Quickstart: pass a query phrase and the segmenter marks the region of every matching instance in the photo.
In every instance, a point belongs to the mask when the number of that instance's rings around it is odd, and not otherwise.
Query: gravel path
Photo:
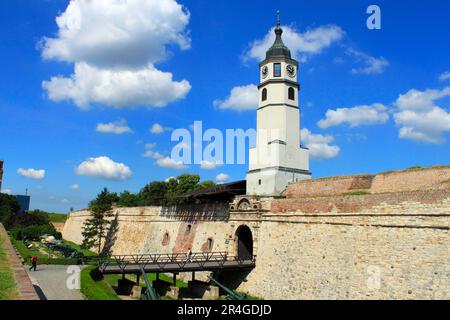
[[[33,283],[33,285],[39,286],[48,300],[83,300],[82,294],[76,289],[69,289],[67,286],[67,281],[69,278],[73,279],[74,275],[67,273],[69,266],[45,265],[38,265],[36,272],[30,271],[26,268],[27,272]],[[77,279],[71,283],[79,281],[79,275]]]

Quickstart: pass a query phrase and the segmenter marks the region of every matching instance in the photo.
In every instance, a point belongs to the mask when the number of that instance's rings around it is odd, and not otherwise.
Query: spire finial
[[[280,15],[281,14],[279,9],[278,11],[277,9],[277,27],[280,27],[281,26]]]

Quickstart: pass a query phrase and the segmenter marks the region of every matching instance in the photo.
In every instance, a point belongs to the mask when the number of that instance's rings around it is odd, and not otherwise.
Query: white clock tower
[[[291,52],[284,44],[282,40],[282,31],[278,12],[278,22],[275,30],[276,38],[274,45],[267,51],[266,58],[260,65],[259,105],[257,112],[257,139],[255,148],[250,149],[250,167],[247,176],[247,195],[276,196],[281,194],[289,183],[312,178],[309,169],[309,150],[301,147],[300,142],[300,123],[299,96],[300,86],[298,82],[298,62],[291,57]]]

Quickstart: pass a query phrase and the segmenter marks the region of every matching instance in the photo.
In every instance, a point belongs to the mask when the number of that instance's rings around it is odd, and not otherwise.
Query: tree
[[[135,207],[139,206],[140,198],[140,196],[129,192],[130,191],[124,191],[119,195],[118,206],[123,207]]]
[[[147,205],[161,205],[164,198],[168,189],[169,183],[164,182],[160,181],[155,181],[150,183],[143,188],[140,193],[140,197],[144,204]]]
[[[100,255],[102,251],[103,240],[105,239],[111,223],[110,219],[113,214],[113,204],[118,201],[118,196],[114,193],[110,193],[106,187],[89,205],[90,212],[92,217],[84,222],[82,234],[83,238],[82,246],[89,249],[95,247],[97,247],[98,254]]]
[[[14,196],[9,195],[0,193],[0,222],[4,223],[6,222],[10,219],[12,215],[16,213],[20,210],[20,206],[17,200]]]

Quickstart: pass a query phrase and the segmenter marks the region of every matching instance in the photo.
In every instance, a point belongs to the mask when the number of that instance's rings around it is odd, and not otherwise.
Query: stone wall
[[[237,247],[236,232],[243,224],[251,228],[257,267],[248,274],[227,274],[224,282],[238,284],[238,290],[269,299],[450,299],[450,265],[450,188],[448,167],[424,171],[407,171],[400,174],[390,173],[383,175],[350,177],[331,179],[326,183],[319,179],[315,188],[313,182],[290,185],[289,190],[303,190],[307,195],[298,193],[286,199],[272,199],[268,210],[245,212],[233,212],[223,215],[223,208],[137,208],[117,209],[118,233],[113,249],[113,254],[154,253],[174,253],[185,252],[190,248],[195,252],[212,250],[228,252],[229,256],[236,255]],[[62,233],[65,239],[80,243],[82,223],[88,212],[71,213]],[[345,190],[368,188],[369,183],[371,192],[342,195],[342,190],[334,181],[344,181]],[[308,191],[316,188],[321,196]],[[212,239],[212,248],[208,248],[208,239]],[[332,194],[326,196],[323,190],[327,190]],[[386,192],[388,187],[397,192]]]
[[[289,185],[284,193],[287,198],[291,198],[319,196],[338,195],[360,191],[372,193],[401,192],[423,190],[441,190],[449,188],[450,178],[450,166],[441,166],[443,167],[420,168],[382,173],[375,175],[356,175],[342,176],[312,180],[307,180]]]

